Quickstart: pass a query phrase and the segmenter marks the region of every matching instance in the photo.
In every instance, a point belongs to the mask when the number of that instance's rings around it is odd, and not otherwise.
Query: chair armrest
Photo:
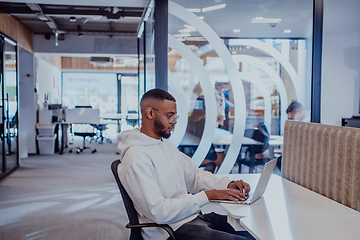
[[[144,223],[140,224],[128,224],[127,223],[126,228],[135,228],[152,227],[159,227],[165,230],[170,236],[173,240],[175,240],[174,232],[172,228],[169,225],[165,224],[149,223]]]

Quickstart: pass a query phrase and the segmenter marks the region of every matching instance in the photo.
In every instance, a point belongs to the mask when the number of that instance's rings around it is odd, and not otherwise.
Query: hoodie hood
[[[136,128],[131,130],[122,132],[118,134],[118,144],[117,148],[119,152],[120,156],[121,160],[122,159],[124,155],[129,148],[133,146],[149,146],[161,144],[162,140],[162,139],[158,140],[150,137],[140,132],[140,128]]]

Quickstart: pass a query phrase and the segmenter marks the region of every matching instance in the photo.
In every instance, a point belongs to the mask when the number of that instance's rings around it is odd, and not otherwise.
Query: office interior
[[[216,150],[216,172],[222,174],[237,173],[236,162],[240,152],[245,129],[265,126],[270,136],[282,136],[287,116],[285,110],[292,100],[297,100],[322,124],[338,126],[344,125],[344,119],[360,117],[360,67],[358,63],[360,54],[359,2],[355,0],[345,0],[340,3],[334,0],[321,1],[315,0],[285,2],[274,0],[267,4],[260,1],[249,3],[218,0],[208,2],[200,1],[115,1],[107,0],[100,5],[113,16],[121,16],[114,20],[109,15],[96,18],[85,14],[77,16],[76,9],[63,7],[70,12],[46,14],[52,4],[67,6],[76,5],[94,7],[99,6],[99,2],[63,1],[29,1],[25,6],[27,15],[21,12],[9,13],[6,4],[20,5],[21,1],[1,1],[0,28],[2,60],[1,83],[2,143],[1,180],[6,181],[29,159],[40,156],[37,125],[42,110],[47,109],[53,113],[61,106],[61,113],[79,106],[90,106],[94,109],[99,109],[99,119],[108,123],[108,128],[102,133],[112,140],[112,148],[105,142],[96,146],[99,151],[90,157],[102,159],[100,148],[104,147],[111,153],[109,161],[116,159],[116,135],[120,131],[139,126],[141,122],[138,106],[138,101],[144,92],[155,87],[166,89],[178,99],[179,121],[171,139],[175,145],[192,157],[200,167],[212,147]],[[58,125],[55,154],[45,155],[50,162],[53,157],[57,161],[69,154],[67,148],[60,156],[59,149],[73,139],[82,139],[69,134],[66,143],[61,143],[62,125]],[[195,125],[191,116],[197,111],[204,115],[198,131],[189,132]],[[316,5],[324,8],[321,25],[314,17]],[[98,21],[105,25],[96,30],[87,28],[87,24]],[[281,156],[281,143],[272,148],[272,156]],[[33,17],[44,25],[26,25]],[[63,114],[58,114],[55,121],[65,121]],[[196,141],[188,146],[186,141]],[[161,14],[155,15],[157,9]]]

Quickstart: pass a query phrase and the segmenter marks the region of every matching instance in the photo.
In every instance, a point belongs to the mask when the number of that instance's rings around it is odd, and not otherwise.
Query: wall
[[[55,46],[55,38],[53,34],[49,40],[45,39],[44,35],[34,35],[34,52],[41,53],[90,53],[95,55],[98,54],[137,54],[137,41],[136,36],[130,36],[112,37],[100,35],[94,36],[85,35],[79,38],[77,35],[65,35],[65,40],[58,42],[58,46]]]
[[[40,58],[37,58],[36,75],[36,86],[38,90],[38,101],[41,109],[44,102],[44,94],[49,94],[49,103],[56,104],[61,104],[61,70],[55,66],[44,60]]]
[[[358,24],[360,21],[360,5],[358,1],[350,0],[339,2],[335,0],[329,0],[324,3],[324,12],[323,45],[322,67],[321,116],[322,123],[327,124],[341,126],[341,118],[348,117],[355,115],[359,115],[360,69],[360,25]],[[352,13],[357,13],[357,17],[354,18]]]
[[[36,121],[36,113],[37,107],[35,99],[35,95],[34,91],[35,87],[34,64],[34,59],[33,54],[20,49],[19,54],[19,110],[19,124],[20,136],[24,132],[26,132],[27,138],[27,143],[28,153],[32,154],[36,154],[36,143],[35,141],[36,137],[36,131],[35,127]],[[21,145],[21,141],[19,140],[20,148],[25,147]]]

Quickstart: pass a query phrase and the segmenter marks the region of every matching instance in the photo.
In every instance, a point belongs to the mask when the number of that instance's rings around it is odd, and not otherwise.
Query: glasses
[[[165,117],[166,115],[169,119],[169,123],[171,123],[176,120],[178,120],[179,116],[180,115],[174,114],[165,114]],[[157,111],[161,112],[163,112],[159,110],[159,109],[152,107],[152,109]]]

